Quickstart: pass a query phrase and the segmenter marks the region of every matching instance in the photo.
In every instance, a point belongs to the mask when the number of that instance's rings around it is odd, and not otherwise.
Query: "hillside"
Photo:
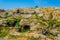
[[[37,7],[39,8],[16,8],[8,10],[0,9],[0,40],[60,40],[60,8],[55,7],[51,7],[41,8]]]

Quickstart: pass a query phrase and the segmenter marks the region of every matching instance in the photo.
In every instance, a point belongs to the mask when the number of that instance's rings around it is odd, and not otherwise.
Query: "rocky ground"
[[[0,10],[0,40],[60,40],[60,8],[54,7],[48,7],[46,8],[16,8],[7,10],[1,9]]]

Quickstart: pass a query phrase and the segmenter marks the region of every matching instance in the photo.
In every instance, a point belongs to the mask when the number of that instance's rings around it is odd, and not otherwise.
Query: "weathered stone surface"
[[[60,8],[48,7],[46,8],[17,8],[9,10],[6,10],[0,9],[0,28],[1,26],[0,31],[0,37],[2,36],[4,38],[0,38],[0,39],[1,40],[60,40],[60,35],[59,37],[60,33],[59,35],[60,31]],[[9,37],[5,37],[5,35],[8,36]],[[9,31],[9,32],[8,33],[8,31]],[[4,33],[5,33],[5,34],[4,35]],[[7,32],[7,35],[6,34]],[[9,39],[7,39],[7,38],[8,38]]]

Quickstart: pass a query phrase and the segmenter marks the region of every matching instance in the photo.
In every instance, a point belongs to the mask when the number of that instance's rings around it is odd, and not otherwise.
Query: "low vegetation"
[[[48,39],[53,40],[60,40],[59,38],[60,38],[59,34],[60,36],[60,14],[59,16],[60,12],[59,14],[60,9],[58,8],[50,7],[44,8],[40,8],[37,6],[34,8],[18,8],[10,10],[4,10],[0,9],[0,38],[3,38],[7,36],[9,37],[6,39],[11,40],[50,40]],[[43,36],[43,37],[42,38],[42,36]],[[44,39],[44,37],[45,37],[45,38]]]

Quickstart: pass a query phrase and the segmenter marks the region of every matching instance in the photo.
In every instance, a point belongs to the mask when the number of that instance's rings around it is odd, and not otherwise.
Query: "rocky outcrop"
[[[4,10],[0,9],[0,28],[1,26],[0,31],[1,33],[0,34],[1,36],[0,37],[4,37],[5,35],[8,36],[8,39],[11,40],[9,39],[10,35],[12,38],[12,36],[17,38],[15,39],[18,40],[18,39],[21,40],[23,40],[25,36],[25,38],[26,40],[57,40],[58,39],[59,40],[60,35],[59,37],[60,29],[59,30],[60,26],[60,11],[59,13],[60,9],[60,8],[48,7],[46,8],[17,8],[9,10]],[[4,32],[5,34],[4,36],[3,34]],[[21,39],[22,36],[23,39]],[[11,39],[13,40],[13,38]],[[8,31],[9,31],[9,32],[8,33]],[[8,34],[9,35],[7,35],[7,34]],[[28,38],[26,38],[26,37],[27,37]],[[24,35],[24,36],[23,36],[23,35]]]

